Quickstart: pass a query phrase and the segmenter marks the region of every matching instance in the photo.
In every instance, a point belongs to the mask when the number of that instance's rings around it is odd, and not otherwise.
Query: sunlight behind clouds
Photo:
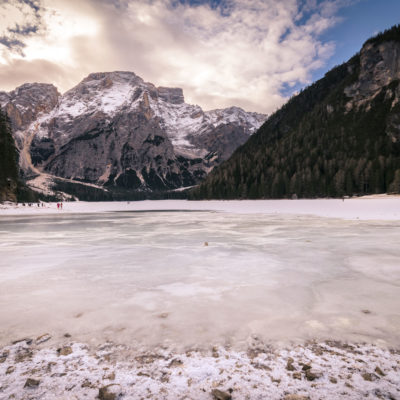
[[[2,31],[0,77],[1,89],[9,90],[29,79],[55,83],[61,91],[67,90],[91,72],[118,70],[129,70],[158,85],[183,87],[186,101],[199,104],[206,109],[238,105],[248,110],[269,113],[282,104],[287,98],[281,94],[283,88],[308,83],[314,70],[321,68],[334,51],[334,43],[324,43],[318,38],[322,33],[339,22],[337,11],[347,4],[346,0],[326,0],[321,2],[290,0],[284,2],[276,0],[231,0],[224,3],[224,7],[211,7],[206,3],[195,6],[170,0],[81,0],[47,0],[39,3],[38,11],[18,0],[14,0],[13,5],[0,5],[0,18],[8,17],[8,25]],[[16,25],[21,26],[37,25],[36,31],[25,35],[9,31]],[[32,70],[33,63],[43,65],[42,69]],[[39,71],[51,67],[48,74],[39,75]]]
[[[64,65],[73,65],[74,49],[71,44],[70,40],[77,37],[95,37],[98,33],[99,29],[97,21],[89,15],[78,12],[78,10],[67,6],[61,1],[55,6],[57,2],[48,0],[44,8],[41,19],[44,26],[43,32],[39,35],[32,36],[26,39],[23,58],[27,61],[41,59],[56,63],[60,63]]]

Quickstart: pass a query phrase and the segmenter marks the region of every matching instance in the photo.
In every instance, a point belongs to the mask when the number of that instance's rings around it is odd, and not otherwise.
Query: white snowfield
[[[150,201],[110,203],[65,203],[59,211],[55,205],[7,207],[1,210],[0,223],[0,346],[13,336],[40,335],[42,330],[61,333],[66,328],[83,342],[96,339],[99,343],[110,337],[123,343],[133,339],[152,346],[166,339],[170,344],[195,346],[211,342],[242,345],[250,334],[256,334],[267,340],[282,341],[318,338],[356,340],[399,345],[400,315],[400,248],[398,244],[400,224],[400,197],[385,197],[381,199],[242,201]],[[84,314],[77,325],[74,316]],[[57,319],[49,318],[50,309]],[[165,313],[169,318],[158,318]],[[373,313],[364,315],[364,309]]]
[[[312,215],[321,217],[368,220],[400,220],[400,196],[392,195],[376,195],[357,198],[335,199],[327,199],[275,200],[238,200],[220,201],[216,200],[204,201],[169,200],[156,200],[117,202],[73,202],[63,203],[63,209],[59,210],[56,203],[45,203],[44,207],[37,207],[36,203],[30,207],[26,205],[9,203],[0,205],[0,215],[8,215],[19,214],[30,215],[56,213],[99,213],[121,211],[163,211],[167,210],[192,211],[208,211],[225,212],[237,214],[253,214]]]
[[[152,201],[105,203],[65,202],[61,211],[53,204],[25,206],[9,204],[0,205],[0,399],[42,400],[95,398],[134,399],[175,399],[212,400],[212,390],[232,391],[232,400],[400,399],[400,245],[400,196],[373,196],[359,199],[239,201]],[[104,386],[114,393],[115,397],[105,397]]]

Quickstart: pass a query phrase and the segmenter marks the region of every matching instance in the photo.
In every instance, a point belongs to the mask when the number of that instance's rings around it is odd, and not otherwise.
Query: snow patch
[[[118,211],[154,211],[161,210],[214,211],[238,214],[296,215],[311,215],[329,218],[338,218],[350,220],[391,220],[396,221],[400,220],[400,195],[381,195],[347,199],[345,201],[341,199],[285,200],[236,200],[220,201],[216,200],[204,201],[170,200],[150,200],[131,202],[71,202],[64,212],[81,213],[89,212],[100,213]],[[0,208],[3,215],[12,214],[29,214],[34,211],[22,207],[10,208],[4,206]],[[91,184],[87,185],[100,188],[102,187]]]
[[[95,347],[87,344],[70,342],[64,338],[62,346],[70,349],[71,353],[65,356],[61,355],[56,346],[28,345],[25,341],[0,348],[0,398],[17,398],[23,400],[51,400],[55,398],[96,398],[101,388],[108,387],[119,399],[148,398],[168,400],[183,398],[209,400],[214,389],[231,393],[233,399],[281,399],[290,394],[302,395],[311,400],[324,399],[356,399],[397,398],[400,393],[400,352],[364,344],[333,342],[310,343],[284,348],[270,346],[253,339],[246,352],[239,352],[223,347],[213,347],[208,350],[190,349],[183,353],[176,353],[166,348],[156,348],[147,352],[121,345],[106,343]],[[29,378],[32,385],[26,386]]]

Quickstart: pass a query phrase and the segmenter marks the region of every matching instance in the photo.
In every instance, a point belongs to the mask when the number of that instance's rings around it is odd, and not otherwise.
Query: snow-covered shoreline
[[[0,349],[0,399],[80,399],[84,398],[117,399],[194,399],[198,400],[227,399],[315,400],[320,399],[397,399],[400,393],[400,352],[365,344],[353,344],[338,342],[311,342],[286,348],[276,348],[254,340],[247,350],[240,352],[221,347],[214,347],[207,351],[189,349],[183,353],[174,353],[165,348],[156,348],[151,351],[143,352],[111,343],[94,346],[75,342],[69,337],[64,338],[64,345],[58,347],[51,344],[52,338],[45,341],[27,339]]]
[[[238,400],[396,399],[400,397],[400,351],[398,337],[398,231],[400,216],[400,196],[374,196],[366,198],[318,200],[220,201],[152,201],[105,203],[65,202],[61,211],[55,203],[42,206],[0,204],[2,244],[0,305],[2,309],[0,347],[0,399],[42,400],[95,398],[112,400],[149,399]],[[233,340],[217,340],[226,334],[237,334],[240,346]],[[238,333],[251,332],[247,341]],[[192,338],[188,345],[183,341],[186,337]]]
[[[342,199],[316,199],[286,200],[235,200],[219,201],[215,200],[205,201],[170,200],[154,200],[118,202],[71,202],[63,203],[63,210],[58,209],[56,203],[46,203],[39,207],[35,203],[30,206],[20,204],[8,203],[0,204],[0,216],[7,215],[39,215],[61,213],[99,213],[121,211],[205,211],[226,212],[238,214],[268,214],[309,215],[332,218],[371,220],[400,220],[400,196],[392,195],[375,195],[358,198]]]

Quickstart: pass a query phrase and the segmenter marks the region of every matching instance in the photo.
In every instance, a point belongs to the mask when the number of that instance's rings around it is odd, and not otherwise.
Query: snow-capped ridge
[[[47,84],[25,84],[10,93],[0,92],[0,102],[13,122],[15,136],[21,155],[20,161],[22,169],[29,174],[46,174],[102,186],[117,185],[128,189],[163,190],[195,185],[218,163],[224,160],[256,130],[266,119],[265,115],[247,112],[238,107],[205,111],[200,106],[186,103],[182,88],[159,86],[146,82],[133,72],[125,71],[91,73],[71,89],[61,95],[55,86]]]

